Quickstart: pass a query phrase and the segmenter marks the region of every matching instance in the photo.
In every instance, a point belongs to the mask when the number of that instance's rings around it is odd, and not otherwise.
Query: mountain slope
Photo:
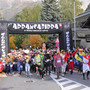
[[[40,3],[40,1],[36,2],[38,0],[0,0],[0,8],[1,16],[6,20],[14,20],[15,15],[22,11],[23,8],[27,6],[31,6],[31,7],[35,4]]]

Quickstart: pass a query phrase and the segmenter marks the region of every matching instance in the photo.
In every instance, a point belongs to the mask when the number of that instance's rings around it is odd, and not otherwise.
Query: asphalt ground
[[[70,73],[71,72],[66,72],[68,73],[64,76],[67,78],[75,81],[85,85],[89,87],[90,87],[90,73],[89,75],[89,79],[83,80],[83,78],[82,74],[80,74],[77,72],[73,72],[72,76]]]
[[[36,75],[34,72],[33,75],[29,77],[25,77],[27,76],[25,74],[22,74],[21,76],[18,74],[12,76],[8,76],[4,78],[0,78],[1,79],[0,82],[0,90],[61,90],[61,88],[57,83],[56,85],[56,81],[55,83],[49,75],[44,78],[44,80],[41,79],[41,77],[37,78],[36,79]]]

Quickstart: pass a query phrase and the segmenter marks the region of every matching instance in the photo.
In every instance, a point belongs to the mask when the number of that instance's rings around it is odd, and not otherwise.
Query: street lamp
[[[76,49],[76,24],[75,13],[75,0],[74,1],[74,46]]]

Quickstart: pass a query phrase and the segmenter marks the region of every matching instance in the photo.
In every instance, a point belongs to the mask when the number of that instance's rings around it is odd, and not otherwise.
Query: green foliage
[[[28,6],[23,9],[22,12],[15,16],[15,21],[19,21],[28,22],[36,22],[40,21],[41,7],[41,5],[39,4],[37,4],[32,7]],[[11,36],[15,36],[16,40],[16,42],[15,43],[18,48],[21,48],[23,44],[26,45],[28,44],[28,40],[27,42],[29,36],[31,35],[27,35],[25,34],[23,35],[19,34],[15,34]],[[24,49],[24,46],[23,47]]]
[[[52,21],[52,22],[59,21],[61,20],[61,12],[60,12],[60,6],[59,4],[58,1],[55,0],[44,0],[44,1],[42,1],[42,3],[43,5],[42,5],[42,10],[41,10],[41,21]],[[55,41],[58,35],[55,34],[52,34],[52,35],[47,35],[46,41],[47,40],[47,46],[48,46],[48,48],[54,48],[55,47]],[[45,37],[42,35],[42,36]],[[48,39],[48,40],[47,39]]]
[[[59,0],[60,8],[60,10],[62,14],[62,20],[66,20],[73,21],[74,15],[74,0]],[[76,16],[82,13],[83,11],[82,7],[81,9],[82,4],[83,3],[78,0],[75,0],[75,5],[76,9],[75,7],[76,11],[75,9],[76,13],[75,12]]]
[[[47,42],[48,38],[48,34],[41,34],[41,36],[44,42]]]
[[[38,22],[40,19],[41,10],[41,6],[42,5],[38,4],[33,7],[33,8],[29,6],[25,7],[22,11],[22,12],[17,15],[16,14],[15,21],[20,21],[27,22],[25,21],[30,22]]]
[[[21,46],[23,42],[26,37],[26,35],[20,34],[14,34],[13,37],[14,35],[16,40],[15,45],[19,48],[21,48]]]
[[[42,4],[41,17],[41,21],[51,21],[55,22],[56,21],[60,21],[61,17],[60,10],[59,9],[59,5],[57,1],[55,0],[46,0],[42,1],[43,6]]]

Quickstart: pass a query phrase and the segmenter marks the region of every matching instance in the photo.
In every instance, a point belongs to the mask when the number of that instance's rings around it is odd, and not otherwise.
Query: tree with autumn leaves
[[[33,48],[41,47],[43,42],[46,41],[39,35],[30,35],[29,37],[25,38],[21,45],[21,46],[24,50],[25,46],[31,47],[30,46]],[[9,38],[10,42],[10,48],[12,49],[16,49],[16,44],[15,46],[16,40],[14,36],[12,36]]]
[[[16,49],[15,41],[16,41],[14,36],[13,36],[9,38],[10,42],[10,48],[12,49]]]
[[[21,48],[25,48],[25,44],[27,46],[31,46],[33,48],[41,47],[43,42],[44,42],[43,38],[39,35],[30,35],[30,37],[25,39],[21,46],[23,47]]]

